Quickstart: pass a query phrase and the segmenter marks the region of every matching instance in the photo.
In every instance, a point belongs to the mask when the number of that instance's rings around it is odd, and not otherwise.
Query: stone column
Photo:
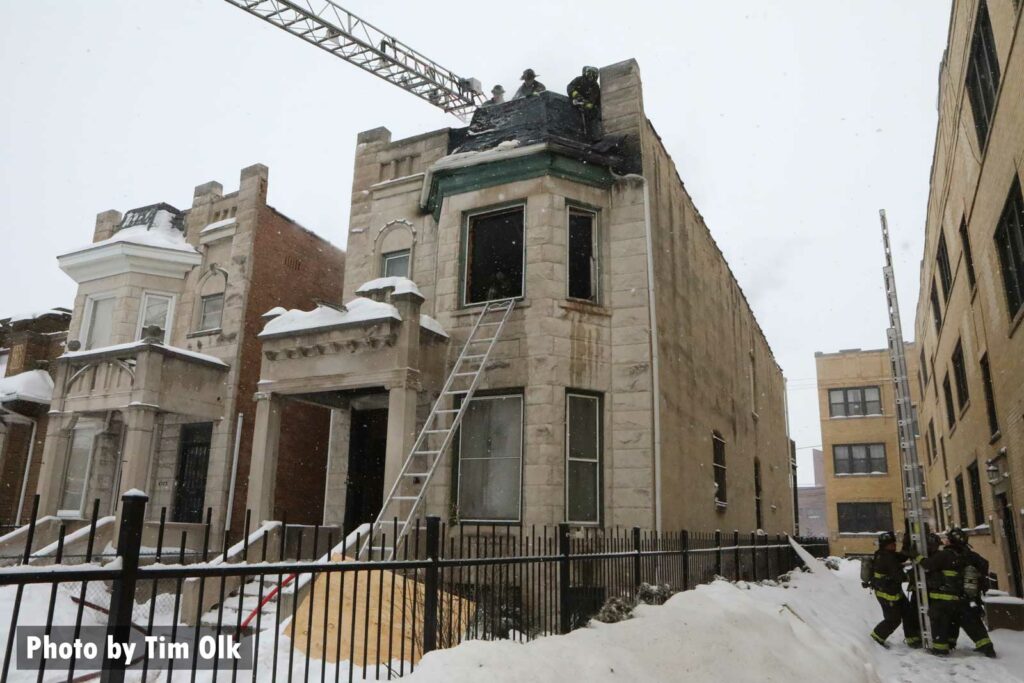
[[[344,520],[347,492],[351,414],[348,405],[341,408],[331,410],[329,445],[325,492],[323,523],[327,525],[342,525]]]
[[[281,417],[281,399],[273,394],[260,392],[255,395],[256,409],[247,498],[247,507],[251,510],[254,525],[273,519]]]
[[[146,406],[131,406],[123,410],[125,425],[125,434],[121,456],[122,460],[120,486],[120,491],[116,492],[118,499],[125,493],[133,489],[137,489],[145,492],[150,486],[149,476],[151,471],[151,462],[153,450],[153,439],[156,426],[157,412],[154,408]]]
[[[397,385],[389,386],[388,430],[384,477],[385,496],[396,480],[416,438],[417,397],[418,389],[414,382],[419,370],[420,309],[424,298],[415,292],[391,293],[390,301],[397,309],[403,320],[395,344],[395,368],[405,370],[402,381]]]

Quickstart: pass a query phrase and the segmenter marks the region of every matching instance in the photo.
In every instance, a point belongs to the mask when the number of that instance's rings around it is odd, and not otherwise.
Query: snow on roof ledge
[[[400,294],[413,293],[425,300],[425,298],[414,281],[408,278],[402,277],[381,277],[367,282],[360,286],[356,291],[357,295],[390,288],[393,289],[393,294],[402,295]]]
[[[270,318],[282,315],[282,314],[287,313],[287,309],[281,306],[275,306],[267,311],[261,315],[261,318]]]
[[[189,358],[212,365],[229,367],[227,363],[217,357],[182,348],[151,341],[140,340],[131,342],[79,351],[67,351],[58,358],[65,359],[74,359],[141,350],[148,347],[152,347],[166,354]]]
[[[49,404],[52,399],[54,384],[49,374],[43,370],[31,370],[0,379],[0,403],[4,403],[16,401],[25,401],[43,404]]]
[[[355,297],[340,309],[320,304],[310,311],[294,309],[281,312],[267,322],[258,337],[265,338],[309,333],[333,328],[391,320],[402,321],[401,315],[396,307],[389,303],[374,301],[365,297]],[[447,338],[449,335],[437,321],[429,316],[420,314],[420,326],[433,334]],[[406,281],[413,287],[404,291],[419,293],[412,281],[405,278],[387,278]]]
[[[235,224],[238,220],[233,216],[231,217],[214,222],[207,225],[202,229],[201,233],[204,233]]]

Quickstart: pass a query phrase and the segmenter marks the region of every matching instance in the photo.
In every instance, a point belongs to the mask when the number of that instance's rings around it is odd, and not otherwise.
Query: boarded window
[[[713,468],[715,487],[715,500],[716,504],[723,506],[727,503],[725,444],[723,437],[717,431],[713,433]]]
[[[839,533],[874,533],[893,530],[891,503],[837,503]]]
[[[984,149],[987,143],[988,133],[995,110],[996,100],[1000,77],[1000,70],[986,0],[980,0],[976,18],[967,68],[966,87],[971,105],[980,147]]]
[[[519,207],[470,216],[467,223],[465,239],[465,259],[464,304],[471,304],[523,296],[524,256],[524,207]]]
[[[572,208],[569,212],[568,243],[568,294],[569,298],[593,301],[597,300],[597,268],[595,238],[595,217],[594,213]]]
[[[1019,178],[1015,178],[1009,194],[995,234],[995,239],[1009,313],[1011,320],[1024,308],[1024,201]]]
[[[845,444],[833,446],[834,470],[836,475],[865,474],[879,474],[888,472],[885,445],[879,442],[874,444]]]
[[[569,393],[566,402],[566,521],[570,523],[596,523],[600,520],[601,488],[600,456],[601,450],[601,401],[597,396]]]
[[[381,277],[409,277],[410,256],[410,252],[408,249],[382,254]]]
[[[471,400],[462,420],[459,437],[458,498],[459,517],[463,521],[518,521],[520,515],[523,413],[521,395],[480,396]]]

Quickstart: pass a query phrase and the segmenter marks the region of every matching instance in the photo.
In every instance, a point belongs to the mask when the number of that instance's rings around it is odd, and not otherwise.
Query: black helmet
[[[960,547],[966,546],[968,542],[968,537],[966,532],[962,529],[958,527],[952,527],[947,533],[947,538],[952,545]]]
[[[878,544],[879,548],[883,548],[889,545],[897,543],[895,532],[887,531],[879,534],[878,539]]]
[[[526,68],[523,73],[520,80],[536,79],[536,74],[532,68]]]
[[[936,532],[928,532],[926,539],[926,544],[929,553],[934,553],[940,548],[942,544],[941,538]]]

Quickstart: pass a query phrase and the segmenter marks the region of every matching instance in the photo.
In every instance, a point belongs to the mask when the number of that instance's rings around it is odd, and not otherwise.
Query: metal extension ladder
[[[385,499],[381,509],[358,553],[358,559],[392,560],[421,508],[430,481],[452,441],[478,386],[492,351],[515,307],[516,299],[510,298],[485,303],[437,399],[434,403],[395,481]],[[458,396],[462,399],[458,408],[451,407]]]
[[[928,552],[923,505],[923,484],[916,446],[916,422],[913,409],[897,295],[887,221],[885,211],[881,209],[880,216],[885,256],[885,264],[883,271],[888,306],[889,326],[887,336],[895,389],[904,494],[904,508],[911,540],[919,555],[926,556]],[[927,588],[924,568],[915,560],[913,567],[914,589],[923,645],[927,648],[932,646]]]

